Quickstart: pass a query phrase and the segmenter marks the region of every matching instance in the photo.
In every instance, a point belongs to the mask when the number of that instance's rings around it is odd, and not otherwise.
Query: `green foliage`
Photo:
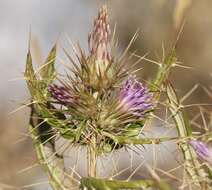
[[[92,189],[99,190],[114,190],[127,189],[142,190],[147,189],[150,187],[155,187],[161,190],[171,190],[170,188],[165,182],[161,181],[159,183],[153,180],[138,180],[130,181],[112,180],[103,179],[91,178],[82,178],[81,181],[81,186],[82,190],[85,186],[88,190],[94,190]]]
[[[157,90],[162,88],[163,89],[162,87],[164,83],[168,78],[171,68],[173,67],[177,60],[176,55],[176,50],[173,48],[169,54],[163,59],[162,63],[159,63],[159,67],[158,67],[156,76],[152,83],[150,85],[151,90],[153,91],[157,91]],[[160,97],[158,93],[158,96],[156,93],[157,100]]]
[[[56,43],[51,50],[45,62],[42,66],[40,73],[43,80],[46,80],[46,83],[49,84],[54,79],[55,75],[55,68],[56,52],[56,46],[57,48]]]

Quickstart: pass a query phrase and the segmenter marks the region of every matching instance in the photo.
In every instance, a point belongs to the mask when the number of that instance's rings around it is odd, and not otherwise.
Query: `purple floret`
[[[146,112],[147,112],[153,108],[152,93],[149,92],[147,88],[142,85],[142,83],[138,82],[134,77],[130,77],[123,85],[119,93],[119,99],[120,105],[124,111],[129,112],[134,115],[140,117],[144,117]]]
[[[206,161],[211,164],[212,164],[212,148],[211,148],[206,144],[200,141],[196,140],[193,140],[189,141],[189,143],[194,149],[196,153],[199,158],[200,159],[204,161]]]
[[[55,84],[51,85],[48,86],[48,91],[49,91],[52,97],[60,103],[66,105],[73,103],[74,98],[73,97],[70,93],[67,88],[63,86],[59,86]]]

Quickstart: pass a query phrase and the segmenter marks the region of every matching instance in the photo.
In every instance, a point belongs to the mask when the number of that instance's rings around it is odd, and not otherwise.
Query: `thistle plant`
[[[190,138],[190,127],[186,120],[182,111],[176,94],[171,85],[165,85],[170,71],[177,62],[174,48],[163,60],[154,79],[148,83],[141,83],[134,73],[134,68],[129,65],[131,56],[128,55],[128,49],[135,38],[133,38],[129,45],[120,57],[115,52],[116,45],[114,36],[111,31],[109,24],[107,9],[104,5],[99,11],[98,15],[94,22],[92,31],[88,36],[88,53],[85,53],[78,45],[74,59],[65,48],[64,51],[71,64],[71,68],[68,68],[67,76],[62,78],[55,70],[56,50],[56,44],[52,49],[43,65],[35,72],[33,68],[30,50],[28,53],[25,73],[25,77],[31,97],[31,109],[30,126],[29,131],[33,140],[35,149],[40,163],[49,177],[49,182],[54,190],[58,190],[75,189],[73,188],[105,190],[114,189],[146,189],[150,187],[157,189],[167,190],[171,189],[165,181],[154,176],[150,179],[143,179],[130,181],[124,180],[102,179],[98,177],[97,161],[100,155],[104,155],[111,154],[115,151],[129,145],[158,144],[165,141],[172,140],[179,140],[179,145],[184,155],[188,175],[194,180],[204,173],[203,177],[207,177],[204,171],[197,167],[199,163],[194,150],[197,150],[197,155],[202,147],[194,145],[194,141],[190,141],[190,145],[184,140]],[[172,115],[179,133],[178,137],[144,138],[140,136],[141,132],[145,125],[152,117],[152,113],[155,109],[161,93],[165,90],[169,103],[168,107]],[[83,177],[78,182],[74,178],[74,173],[68,174],[64,173],[63,157],[57,154],[55,144],[57,136],[67,140],[72,146],[84,146],[87,150],[87,176]],[[197,186],[201,186],[198,180],[195,182]],[[204,149],[206,155],[208,155],[207,149]],[[139,63],[140,59],[134,64]],[[53,154],[48,155],[49,152]]]

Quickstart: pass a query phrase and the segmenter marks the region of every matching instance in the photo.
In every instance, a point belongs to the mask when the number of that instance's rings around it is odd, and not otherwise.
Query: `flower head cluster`
[[[134,78],[136,77],[130,77],[123,85],[120,90],[119,93],[118,97],[119,101],[119,107],[121,107],[123,111],[130,113],[137,117],[142,118],[144,117],[146,112],[147,112],[153,108],[152,94],[149,92],[147,88],[142,85],[143,84],[139,82]]]
[[[194,149],[196,153],[199,158],[200,159],[207,162],[212,165],[212,147],[210,147],[206,144],[200,141],[195,140],[191,140],[190,142],[189,140],[189,143]]]
[[[49,111],[61,112],[67,120],[64,121],[63,127],[67,128],[71,139],[76,137],[75,142],[79,143],[79,138],[76,134],[77,127],[81,129],[79,131],[83,130],[81,138],[88,138],[96,134],[98,141],[98,146],[101,147],[104,143],[111,145],[111,151],[116,143],[111,139],[104,132],[108,134],[127,136],[138,135],[142,126],[142,121],[146,118],[148,113],[152,110],[154,105],[152,93],[141,83],[137,81],[135,77],[127,75],[132,72],[130,68],[126,73],[127,68],[125,67],[129,60],[127,57],[127,49],[120,58],[111,55],[111,33],[108,21],[108,15],[106,7],[102,7],[99,12],[97,17],[94,22],[93,28],[88,38],[89,51],[90,51],[88,56],[80,48],[75,52],[77,59],[73,59],[66,51],[68,57],[73,66],[71,69],[72,73],[63,80],[59,79],[62,84],[59,85],[48,83],[48,93],[49,91],[51,102],[47,98],[48,103],[58,104],[63,106],[51,106],[55,108]],[[73,123],[73,126],[68,126],[66,122]],[[116,89],[119,84],[122,84],[120,88]],[[87,139],[85,143],[90,143]],[[60,133],[64,134],[63,129]],[[55,113],[52,116],[57,117]],[[123,84],[122,83],[125,79],[126,80]]]

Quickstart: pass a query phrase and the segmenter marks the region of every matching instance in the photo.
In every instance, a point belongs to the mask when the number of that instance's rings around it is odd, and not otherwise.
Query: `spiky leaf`
[[[157,73],[155,79],[154,78],[153,82],[150,87],[152,88],[150,89],[154,91],[160,89],[161,89],[162,86],[164,82],[164,80],[165,82],[170,72],[170,70],[172,67],[176,62],[177,61],[176,56],[176,52],[174,48],[173,48],[169,54],[167,55],[163,61],[163,63],[161,63],[160,67],[158,67]],[[159,96],[156,97],[159,98]]]
[[[44,66],[43,64],[40,72],[41,76],[47,83],[51,82],[54,77],[55,73],[55,67],[56,51],[56,43],[51,50],[44,64]]]
[[[34,87],[36,82],[36,78],[32,63],[32,58],[30,50],[28,50],[26,64],[24,75],[25,80],[26,80],[28,88],[30,92],[31,96],[33,96],[35,92]]]
[[[136,180],[132,181],[116,180],[109,180],[93,178],[89,177],[91,178],[82,178],[80,182],[81,182],[81,186],[82,190],[85,186],[88,190],[111,190],[130,189],[135,189],[133,190],[140,189],[147,189],[150,187],[157,187],[162,190],[170,190],[169,186],[164,182],[162,181],[158,183],[153,180]]]

